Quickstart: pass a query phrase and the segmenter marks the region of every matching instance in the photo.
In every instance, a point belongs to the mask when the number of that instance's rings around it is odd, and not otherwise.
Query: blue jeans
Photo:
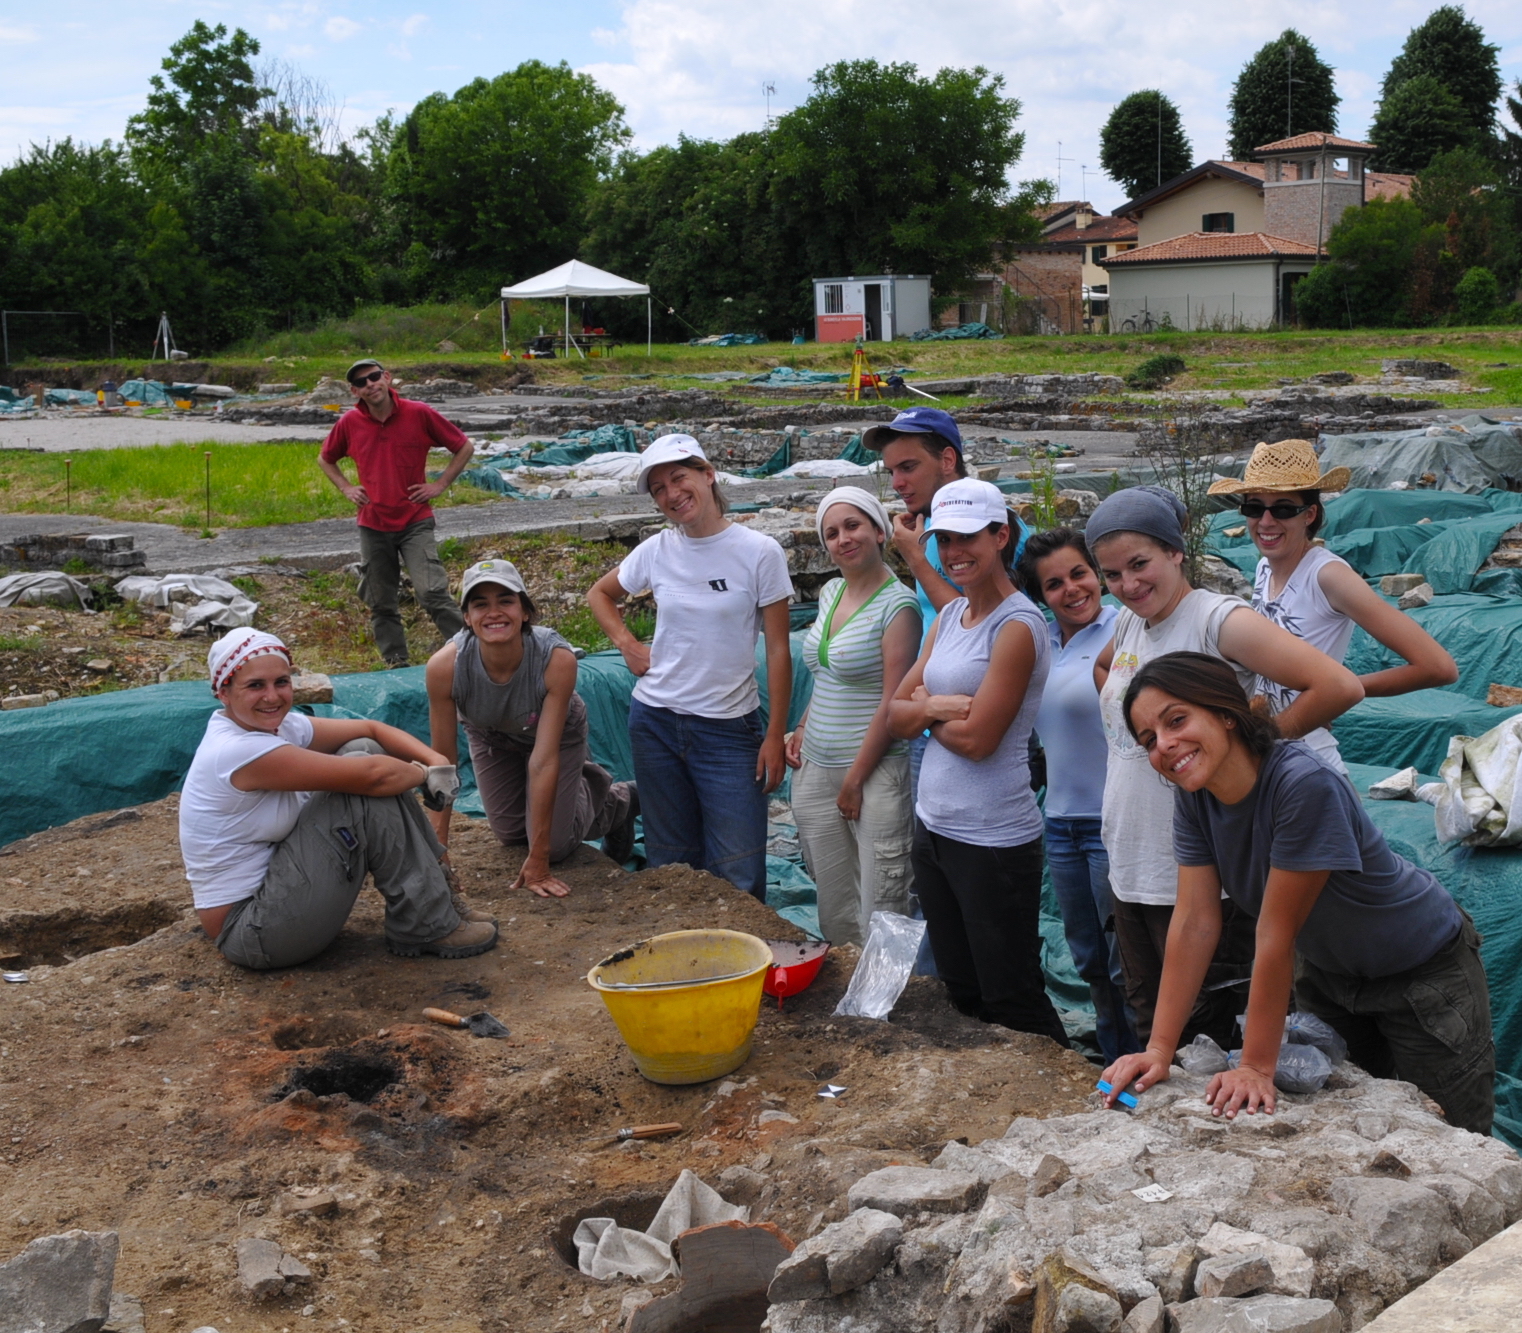
[[[734,719],[709,719],[646,705],[636,698],[630,702],[629,727],[635,776],[640,796],[645,852],[650,868],[680,862],[722,877],[764,903],[766,895],[767,798],[755,774],[763,733],[759,709]]]
[[[1095,1011],[1098,1043],[1107,1063],[1113,1063],[1120,1055],[1141,1051],[1125,1005],[1119,948],[1112,929],[1107,935],[1106,926],[1113,915],[1108,858],[1100,837],[1100,818],[1063,818],[1048,816],[1045,821],[1045,846],[1050,881],[1061,911],[1066,939],[1078,974],[1089,986]]]

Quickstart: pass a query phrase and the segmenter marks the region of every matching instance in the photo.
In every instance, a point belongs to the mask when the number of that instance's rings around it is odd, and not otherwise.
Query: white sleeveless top
[[[1253,609],[1290,633],[1314,646],[1341,665],[1356,624],[1351,618],[1332,607],[1319,583],[1320,571],[1328,565],[1348,563],[1324,547],[1310,546],[1276,598],[1269,598],[1271,572],[1267,558],[1260,559],[1256,571],[1252,604]],[[1347,774],[1334,737],[1328,728],[1319,728],[1300,738],[1321,758],[1340,773]],[[1269,699],[1272,713],[1280,713],[1292,703],[1299,693],[1259,676],[1254,689]]]

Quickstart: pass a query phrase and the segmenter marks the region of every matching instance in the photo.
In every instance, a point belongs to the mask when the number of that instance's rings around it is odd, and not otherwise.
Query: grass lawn
[[[198,529],[206,526],[206,453],[211,453],[211,528],[289,524],[330,517],[353,517],[354,509],[317,469],[317,443],[230,444],[210,442],[137,448],[88,450],[72,456],[72,482],[66,482],[65,454],[8,454],[0,481],[0,510],[12,513],[76,513],[123,520],[168,523]],[[497,497],[470,486],[455,485],[434,503],[435,507],[490,502]],[[351,461],[343,464],[353,476]]]

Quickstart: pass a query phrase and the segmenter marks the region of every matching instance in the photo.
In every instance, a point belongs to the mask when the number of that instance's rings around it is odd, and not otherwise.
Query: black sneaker
[[[628,861],[632,854],[635,841],[635,822],[641,810],[637,786],[631,781],[627,784],[629,804],[626,815],[604,838],[602,848],[605,855],[621,865]]]

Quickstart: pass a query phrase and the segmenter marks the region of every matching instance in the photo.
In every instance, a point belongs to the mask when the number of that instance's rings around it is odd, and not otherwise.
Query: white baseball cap
[[[513,562],[497,559],[489,559],[478,563],[465,570],[458,600],[462,607],[473,588],[484,583],[495,584],[511,592],[521,595],[527,591],[524,581]]]
[[[938,531],[962,534],[972,534],[986,529],[990,524],[1011,522],[1003,493],[991,483],[971,478],[964,478],[948,483],[936,492],[932,501],[930,515],[921,538],[922,542]]]
[[[653,469],[663,465],[693,459],[708,461],[700,443],[689,434],[675,433],[658,438],[649,445],[642,455],[635,487],[639,493],[649,494],[649,475]]]

